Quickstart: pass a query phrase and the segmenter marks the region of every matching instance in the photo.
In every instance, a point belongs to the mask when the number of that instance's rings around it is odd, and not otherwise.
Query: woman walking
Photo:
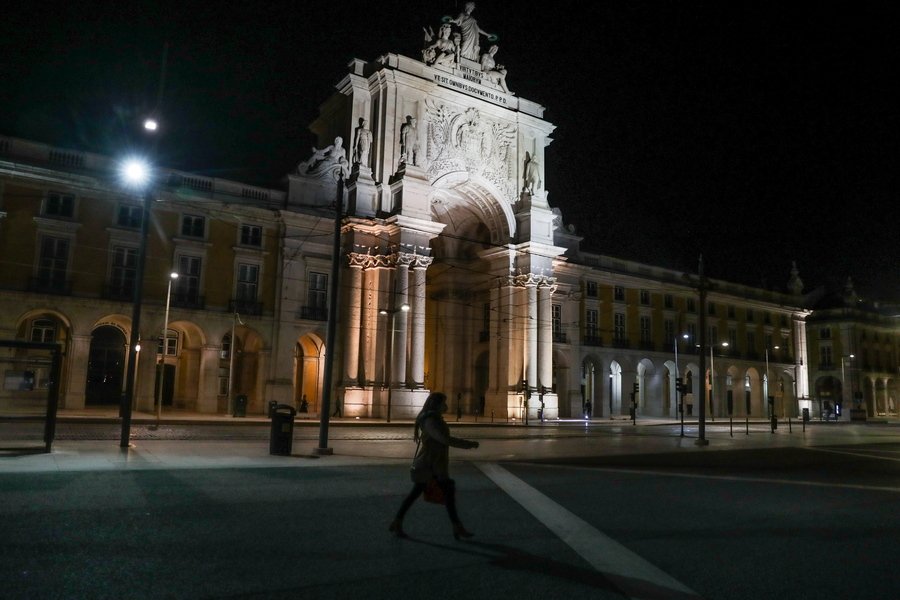
[[[430,479],[434,478],[443,493],[448,515],[453,526],[453,534],[456,539],[473,537],[462,524],[457,513],[455,501],[455,483],[448,475],[449,450],[450,446],[466,449],[477,448],[480,443],[450,436],[448,426],[441,415],[448,410],[446,394],[435,392],[429,395],[415,421],[414,439],[421,444],[414,459],[412,472],[413,488],[403,502],[389,528],[398,538],[408,537],[402,527],[403,517],[415,501],[423,492]]]

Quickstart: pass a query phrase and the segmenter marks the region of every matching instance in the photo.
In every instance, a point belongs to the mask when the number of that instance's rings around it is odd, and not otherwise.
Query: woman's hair
[[[446,401],[446,394],[439,392],[432,392],[426,399],[422,408],[416,417],[414,431],[414,441],[419,442],[419,432],[423,422],[427,416],[435,414],[441,415],[442,404]]]
[[[443,403],[446,402],[447,396],[441,392],[432,392],[427,398],[419,414],[421,415],[430,411],[436,411],[440,412]]]

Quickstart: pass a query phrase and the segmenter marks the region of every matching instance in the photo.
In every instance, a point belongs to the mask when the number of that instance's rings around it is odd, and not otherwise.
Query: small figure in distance
[[[403,528],[403,520],[408,510],[424,491],[429,480],[434,478],[443,493],[447,512],[453,527],[454,539],[470,538],[473,534],[466,530],[457,514],[455,495],[455,481],[448,476],[449,447],[468,449],[477,448],[480,443],[450,436],[449,428],[442,415],[448,410],[446,395],[440,392],[433,392],[427,398],[415,421],[414,438],[421,443],[413,463],[411,474],[413,482],[413,488],[404,500],[389,527],[389,531],[399,538],[408,537]]]

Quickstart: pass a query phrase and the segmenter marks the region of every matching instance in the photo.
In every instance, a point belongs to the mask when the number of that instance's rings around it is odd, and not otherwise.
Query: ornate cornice
[[[350,267],[356,267],[364,269],[381,268],[394,268],[400,266],[410,267],[416,269],[425,269],[433,262],[434,258],[417,254],[402,252],[396,252],[389,254],[378,254],[356,253],[348,253],[348,261]]]

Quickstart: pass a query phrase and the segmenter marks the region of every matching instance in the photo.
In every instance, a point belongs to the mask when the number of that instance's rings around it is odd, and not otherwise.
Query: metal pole
[[[699,356],[700,364],[700,371],[705,377],[706,369],[705,345],[707,344],[706,312],[707,284],[704,276],[702,254],[699,261],[699,286],[699,304],[700,316],[699,321],[701,345]],[[698,445],[708,445],[708,441],[705,437],[705,418],[706,388],[705,384],[700,386],[698,437],[695,443]]]
[[[389,347],[387,359],[387,385],[388,389],[387,400],[387,409],[386,422],[391,423],[392,395],[392,374],[393,362],[394,340],[394,331],[396,311],[392,310],[390,313],[390,319],[389,323],[391,328],[389,338]]]
[[[321,455],[332,455],[334,450],[328,447],[328,434],[334,365],[338,308],[338,279],[340,271],[341,247],[341,232],[343,212],[344,180],[342,172],[338,180],[334,219],[334,235],[332,253],[331,280],[329,287],[329,305],[328,322],[326,334],[326,355],[322,402],[320,417],[319,445],[315,452]]]
[[[715,380],[714,359],[714,355],[713,351],[715,342],[713,341],[710,345],[710,385],[709,402],[711,417],[712,415],[712,409],[714,398],[714,386]]]
[[[146,261],[148,229],[151,205],[151,193],[149,189],[145,189],[142,208],[142,221],[133,295],[133,305],[129,346],[129,358],[126,373],[126,385],[120,408],[121,418],[120,447],[127,448],[130,444],[130,433],[132,414],[132,403],[134,398],[136,373],[138,356],[137,347],[139,340],[140,320],[142,307],[144,274]]]
[[[678,355],[678,336],[676,335],[673,343],[674,347],[675,367],[675,376],[676,380],[679,376]],[[675,395],[676,400],[676,404],[678,399],[679,393],[677,389]],[[676,405],[675,410],[678,411],[678,406]]]
[[[161,408],[163,400],[163,391],[165,359],[167,353],[168,329],[172,281],[177,277],[177,273],[171,273],[168,284],[164,322],[162,350],[159,363],[159,371],[157,375],[156,406],[156,427],[159,428],[161,417]]]

